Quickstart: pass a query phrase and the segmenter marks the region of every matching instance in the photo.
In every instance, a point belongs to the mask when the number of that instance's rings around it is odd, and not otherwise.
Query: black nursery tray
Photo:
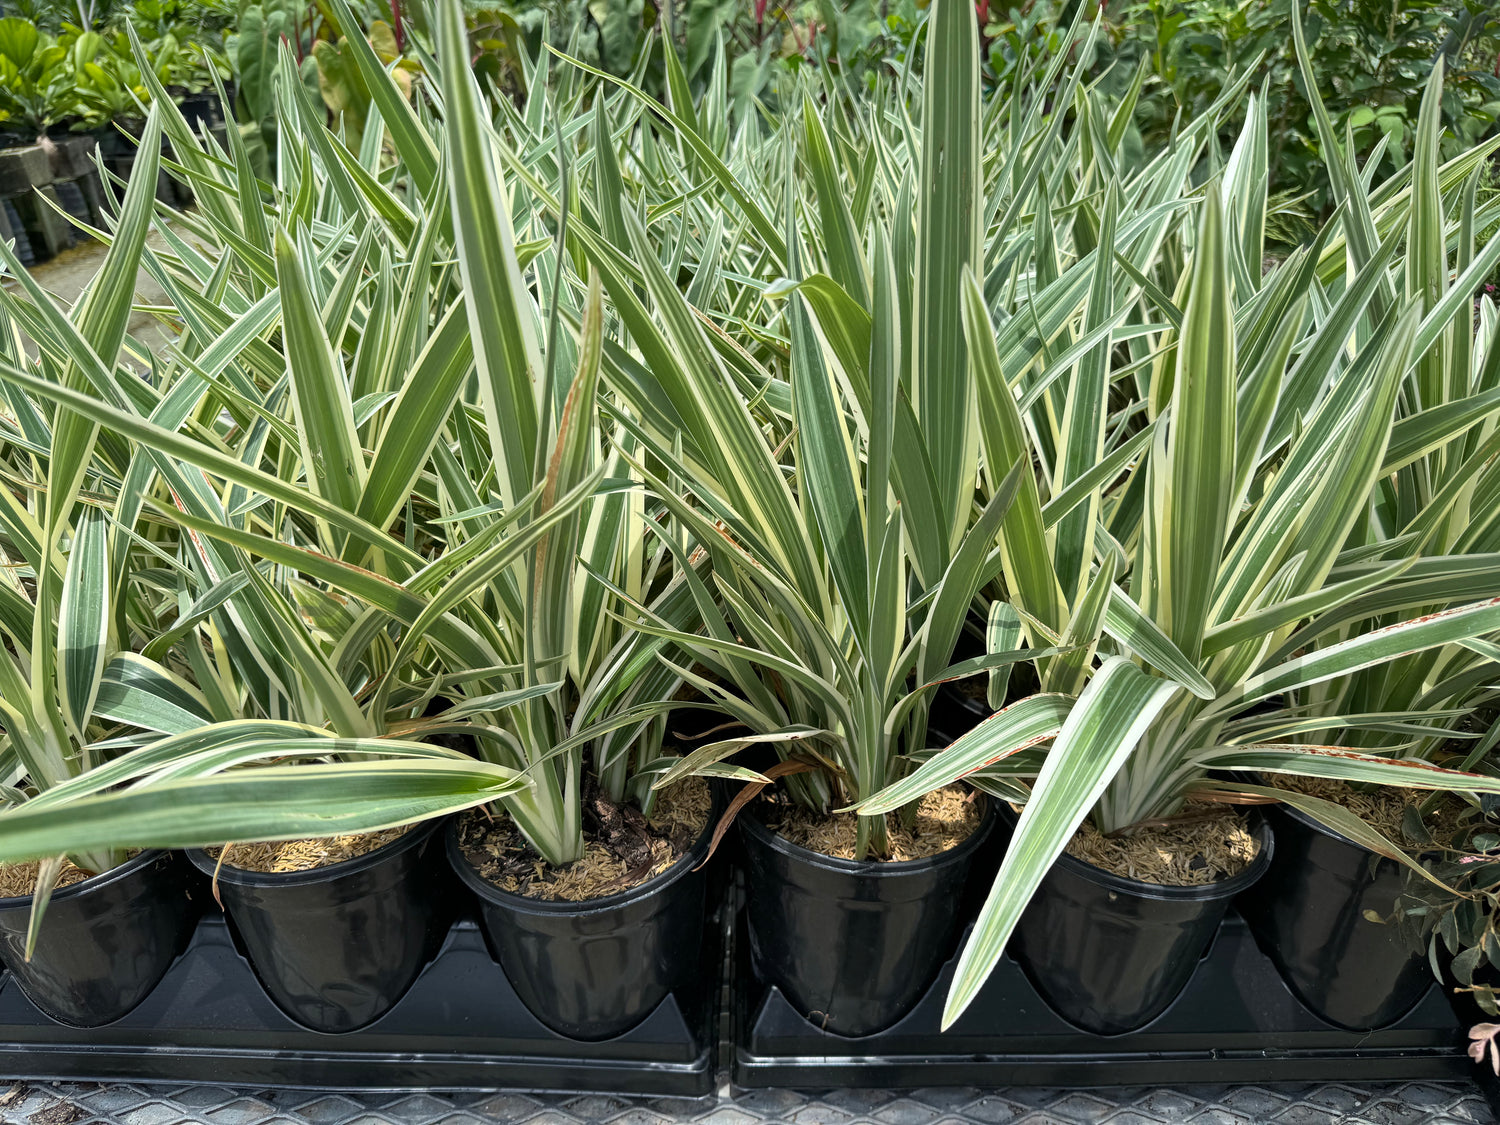
[[[1014,960],[1003,959],[972,1006],[947,1033],[939,1033],[939,1019],[955,963],[949,960],[933,987],[908,1016],[886,1032],[855,1039],[822,1031],[797,1013],[777,987],[757,983],[750,969],[743,920],[736,935],[733,1082],[738,1088],[925,1087],[952,1085],[1032,1085],[1091,1086],[1199,1083],[1256,1083],[1343,1080],[1468,1079],[1474,1066],[1466,1056],[1466,1038],[1450,1005],[1436,985],[1399,1024],[1373,1033],[1355,1033],[1332,1027],[1302,1008],[1258,949],[1243,921],[1232,912],[1183,994],[1165,1013],[1141,1031],[1109,1038],[1081,1031],[1058,1016],[1042,1001]]]
[[[440,1089],[505,1088],[696,1096],[712,1091],[715,1080],[720,961],[706,957],[704,985],[691,997],[668,996],[644,1022],[621,1036],[593,1044],[569,1039],[546,1028],[522,1005],[472,920],[456,922],[440,952],[395,1007],[363,1030],[336,1035],[311,1031],[289,1018],[266,996],[221,916],[203,918],[188,948],[146,1000],[126,1017],[101,1028],[79,1029],[59,1024],[36,1010],[7,972],[0,980],[0,1074],[31,1079],[175,1081],[262,1086],[418,1087]]]

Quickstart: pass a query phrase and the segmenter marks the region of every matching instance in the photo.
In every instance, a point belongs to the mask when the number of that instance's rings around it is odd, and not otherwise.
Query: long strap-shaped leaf
[[[979,269],[982,178],[979,157],[979,64],[976,22],[966,0],[937,0],[928,30],[921,178],[919,192],[915,305],[910,329],[914,336],[912,394],[936,479],[950,543],[955,543],[967,520],[974,479],[977,432],[974,422],[973,391],[962,319],[964,271]]]
[[[68,569],[63,581],[57,624],[57,649],[62,666],[60,698],[64,715],[76,739],[82,742],[99,689],[106,658],[110,620],[106,518],[96,508],[88,507],[80,517],[68,559]]]
[[[458,0],[445,0],[437,6],[439,55],[442,62],[445,126],[452,154],[448,167],[451,208],[482,400],[502,496],[509,505],[529,493],[537,478],[540,425],[538,398],[543,369],[539,344],[535,337],[530,299],[519,270],[504,180],[491,152],[491,135],[468,61],[468,44]]]
[[[1001,954],[1032,895],[1153,719],[1179,689],[1179,684],[1146,674],[1124,657],[1110,657],[1098,670],[1072,709],[1045,761],[1016,829],[998,875],[960,958],[945,1005],[942,1026],[948,1029],[973,1000]],[[949,748],[948,755],[986,739],[983,724]]]
[[[1231,714],[1261,699],[1351,673],[1419,651],[1480,636],[1500,630],[1500,597],[1427,615],[1369,632],[1291,659],[1248,678],[1213,703],[1211,711],[1221,716]]]
[[[797,430],[799,476],[804,500],[816,522],[832,576],[861,650],[868,650],[870,628],[869,583],[873,561],[867,557],[866,516],[859,461],[845,421],[846,411],[801,294],[793,292],[788,301],[788,325],[791,338],[791,381],[793,415]],[[796,280],[800,272],[798,231],[793,221],[794,196],[789,178],[787,185],[789,273]],[[883,515],[883,495],[876,511]]]
[[[342,46],[350,53],[371,95],[419,194],[425,197],[437,175],[437,150],[400,88],[386,70],[364,36],[362,25],[345,0],[333,0],[334,13],[343,32]],[[466,55],[451,65],[467,74],[469,70]]]
[[[213,777],[178,780],[89,797],[50,807],[25,806],[0,814],[0,863],[49,855],[109,848],[191,848],[238,840],[274,840],[375,831],[470,808],[523,790],[529,783],[515,771],[479,761],[381,761],[256,768]]]
[[[987,470],[992,479],[1016,464],[1030,464],[1032,451],[1024,421],[1002,367],[978,279],[971,273],[965,275],[963,323],[976,376],[979,424]],[[1066,610],[1046,534],[1039,491],[1034,474],[1023,474],[1012,509],[1000,530],[1000,547],[1007,584],[1020,608],[1054,632],[1061,631]]]
[[[375,547],[398,555],[418,569],[424,560],[392,538],[382,529],[374,528],[354,514],[272,474],[250,466],[204,442],[190,438],[103,403],[88,395],[62,387],[0,361],[0,378],[57,402],[62,407],[105,425],[149,448],[154,458],[173,457],[204,472],[218,475],[314,516],[348,532]]]
[[[282,324],[287,366],[305,473],[313,493],[351,513],[356,510],[366,477],[366,467],[353,416],[348,382],[325,333],[316,298],[294,246],[283,229],[277,228],[274,240],[276,272],[282,307]]]
[[[1336,779],[1345,781],[1451,792],[1500,794],[1500,778],[1443,768],[1424,761],[1383,757],[1338,746],[1263,743],[1248,746],[1222,747],[1200,753],[1199,760],[1208,768],[1274,772]]]
[[[887,787],[859,805],[857,811],[863,815],[874,815],[895,810],[933,791],[964,778],[1013,754],[1058,736],[1075,702],[1068,696],[1041,693],[1022,699],[988,717],[975,729],[932,757],[906,778]]]
[[[1236,396],[1234,329],[1220,200],[1216,184],[1209,185],[1195,251],[1183,332],[1177,349],[1169,428],[1166,440],[1167,464],[1152,462],[1151,471],[1160,505],[1154,515],[1156,557],[1145,560],[1153,567],[1140,604],[1190,661],[1198,661],[1231,516],[1230,505],[1235,476]],[[1166,481],[1156,481],[1157,472],[1165,473]]]

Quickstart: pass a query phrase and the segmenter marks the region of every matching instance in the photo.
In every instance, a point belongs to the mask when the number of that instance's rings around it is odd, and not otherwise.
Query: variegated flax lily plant
[[[684,543],[669,535],[698,620],[686,629],[653,612],[636,628],[670,642],[693,663],[659,657],[742,729],[700,748],[662,775],[662,786],[689,772],[764,781],[764,776],[726,761],[750,745],[769,746],[801,768],[784,779],[794,800],[827,813],[868,799],[908,770],[911,752],[925,748],[928,700],[937,683],[1037,654],[999,652],[956,667],[952,655],[974,598],[994,573],[992,544],[1030,465],[1004,466],[977,512],[974,392],[960,318],[962,268],[980,259],[979,122],[969,111],[979,88],[972,13],[956,0],[936,5],[929,44],[948,78],[928,92],[920,139],[889,162],[884,189],[899,218],[870,217],[869,253],[861,249],[828,132],[813,103],[782,131],[779,183],[767,183],[753,166],[731,167],[683,100],[659,115],[704,171],[746,211],[746,229],[782,279],[768,294],[785,300],[777,329],[782,339],[761,358],[731,345],[714,326],[724,296],[712,238],[700,244],[699,279],[685,294],[661,263],[656,244],[672,244],[614,198],[600,198],[601,221],[575,229],[576,242],[598,270],[640,359],[618,356],[609,376],[617,387],[621,421],[641,445],[636,468],[685,533]],[[856,858],[882,857],[890,851],[884,815],[857,820]],[[1036,718],[1039,730],[1060,720],[1060,711]],[[902,276],[915,263],[916,286]]]
[[[961,776],[1008,793],[1030,783],[1015,836],[958,967],[943,1019],[949,1025],[975,997],[1042,878],[1086,817],[1106,834],[1176,814],[1188,798],[1232,799],[1272,793],[1376,851],[1406,861],[1405,852],[1338,805],[1294,792],[1210,779],[1210,771],[1276,772],[1476,794],[1500,792],[1500,780],[1401,756],[1425,722],[1420,700],[1394,710],[1311,711],[1297,701],[1351,677],[1394,677],[1413,661],[1445,661],[1500,629],[1500,599],[1491,559],[1426,554],[1478,466],[1453,453],[1471,441],[1463,426],[1492,427],[1499,402],[1468,372],[1446,399],[1412,392],[1448,339],[1467,334],[1468,292],[1495,258],[1466,260],[1428,294],[1391,285],[1397,243],[1422,236],[1434,184],[1467,168],[1419,172],[1410,192],[1389,191],[1378,219],[1350,199],[1317,240],[1263,276],[1246,265],[1260,262],[1266,182],[1263,107],[1252,105],[1243,134],[1222,173],[1197,193],[1187,269],[1169,290],[1121,251],[1118,217],[1132,185],[1108,182],[1095,259],[1070,265],[1091,273],[1082,324],[1101,323],[1123,298],[1171,326],[1154,339],[1150,362],[1119,371],[1124,355],[1114,348],[1059,378],[1063,410],[1044,417],[1001,361],[985,292],[972,276],[965,291],[965,327],[979,378],[985,462],[1006,465],[1028,455],[1056,495],[1073,493],[1077,473],[1120,435],[1105,433],[1099,404],[1110,387],[1137,394],[1137,458],[1117,486],[1090,485],[1091,519],[1080,527],[1049,521],[1038,490],[1022,490],[999,536],[1006,589],[1028,633],[1047,644],[1065,637],[1098,655],[1056,678],[1072,654],[1039,662],[1042,681],[1062,688],[1070,702],[1043,755],[1027,720],[1038,698],[1015,702],[860,809],[878,813]],[[1382,538],[1406,468],[1446,450],[1454,475],[1433,482],[1443,495],[1399,537]],[[1305,744],[1286,737],[1327,728],[1402,732],[1389,751]],[[1361,243],[1342,275],[1324,272],[1336,234]]]
[[[557,236],[518,242],[513,231],[541,221],[500,185],[501,145],[465,65],[443,67],[444,128],[431,128],[362,44],[352,46],[401,161],[386,167],[378,127],[354,153],[316,116],[284,56],[277,105],[288,135],[306,136],[307,152],[282,161],[275,185],[260,184],[236,137],[225,155],[168,112],[167,130],[201,208],[162,232],[167,248],[135,251],[167,292],[184,326],[149,409],[79,397],[19,371],[2,377],[141,443],[148,466],[132,517],[149,512],[153,537],[173,543],[178,617],[163,648],[181,660],[212,719],[298,724],[338,737],[323,752],[418,746],[429,756],[454,757],[491,782],[484,798],[467,791],[446,809],[498,798],[542,856],[559,865],[581,856],[585,770],[613,800],[652,799],[641,778],[655,762],[675,675],[652,657],[661,642],[628,629],[628,601],[640,597],[673,622],[694,610],[664,548],[649,553],[642,491],[628,480],[629,435],[604,443],[597,403],[605,310],[602,291],[574,273]],[[454,6],[438,19],[439,58],[465,59],[462,22]],[[478,758],[412,741],[446,733],[467,735]],[[556,136],[538,115],[519,142],[552,145]],[[572,174],[557,149],[548,158],[560,185]],[[544,281],[536,298],[522,277],[528,266]],[[542,82],[535,105],[549,108]]]
[[[90,873],[122,863],[127,850],[371,830],[486,802],[529,786],[516,770],[481,763],[453,750],[395,738],[355,724],[294,722],[202,673],[242,641],[273,653],[302,626],[259,572],[230,556],[201,555],[217,582],[196,604],[183,600],[178,579],[191,574],[172,525],[151,517],[171,499],[187,509],[232,510],[250,494],[374,538],[326,503],[306,501],[303,491],[204,438],[197,418],[217,415],[212,381],[163,366],[144,379],[128,360],[144,353],[127,335],[135,282],[156,206],[153,187],[161,137],[159,98],[147,120],[139,162],[115,221],[103,267],[69,314],[62,312],[3,245],[0,258],[18,284],[0,294],[0,379],[6,408],[0,438],[5,480],[0,489],[0,634],[0,740],[7,807],[0,814],[0,861],[41,858],[31,938],[66,857]],[[255,342],[255,335],[232,326],[218,349]],[[295,694],[284,668],[266,664],[261,671]],[[316,682],[315,666],[298,668]]]

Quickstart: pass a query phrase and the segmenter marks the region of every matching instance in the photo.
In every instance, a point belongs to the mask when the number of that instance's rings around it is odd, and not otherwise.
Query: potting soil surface
[[[1151,1125],[1182,1122],[1197,1125],[1451,1125],[1493,1121],[1483,1100],[1469,1084],[1424,1082],[1385,1084],[1320,1083],[1299,1085],[1143,1087],[1073,1090],[1040,1087],[940,1088],[909,1091],[841,1090],[814,1094],[766,1090],[693,1099],[633,1098],[597,1095],[484,1092],[446,1093],[62,1083],[17,1083],[0,1090],[0,1123],[19,1125],[486,1125],[491,1122],[539,1125],[904,1125]]]

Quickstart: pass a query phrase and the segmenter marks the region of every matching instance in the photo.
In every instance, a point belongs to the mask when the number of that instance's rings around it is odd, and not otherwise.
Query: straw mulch
[[[1257,857],[1258,844],[1241,814],[1232,807],[1188,804],[1186,813],[1173,824],[1138,828],[1120,836],[1105,836],[1087,820],[1066,846],[1068,854],[1118,876],[1163,886],[1193,886],[1213,883],[1242,872]]]
[[[922,797],[910,827],[902,825],[896,813],[886,814],[891,850],[886,861],[902,861],[929,857],[952,849],[972,835],[981,820],[980,806],[972,791],[960,785],[951,785]],[[851,859],[855,857],[857,817],[850,813],[822,815],[789,803],[768,815],[768,826],[789,842],[834,858]]]
[[[1399,844],[1426,845],[1430,840],[1413,837],[1408,831],[1407,810],[1415,805],[1425,803],[1430,791],[1395,787],[1357,788],[1340,780],[1277,774],[1268,776],[1267,783],[1273,787],[1290,790],[1339,804],[1354,813],[1392,841]],[[1438,800],[1424,808],[1420,818],[1424,829],[1435,839],[1441,839],[1462,827],[1469,808],[1461,799],[1444,793]]]
[[[1382,787],[1366,791],[1354,788],[1339,780],[1271,773],[1266,780],[1270,786],[1312,796],[1338,804],[1346,808],[1388,837],[1398,841],[1403,838],[1402,824],[1407,806],[1410,802],[1407,791]]]
[[[370,833],[263,843],[239,843],[206,849],[209,855],[217,860],[224,852],[223,865],[261,873],[291,873],[311,870],[346,861],[369,853],[401,837],[411,830],[412,824]]]
[[[0,897],[20,897],[33,895],[40,865],[36,860],[26,862],[0,865]],[[60,889],[80,882],[94,874],[83,870],[66,860],[54,889]]]

